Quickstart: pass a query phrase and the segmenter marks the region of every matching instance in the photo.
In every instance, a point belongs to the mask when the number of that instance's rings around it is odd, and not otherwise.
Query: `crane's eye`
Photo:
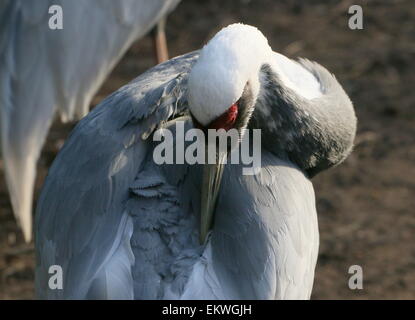
[[[217,118],[205,126],[200,123],[193,115],[191,115],[193,123],[195,127],[202,130],[211,129],[223,129],[227,131],[233,128],[238,118],[239,106],[237,101],[236,103],[235,103],[231,106],[221,115]]]
[[[238,102],[237,102],[232,105],[232,106],[228,108],[229,109],[216,119],[211,122],[207,127],[209,129],[223,129],[227,131],[233,128],[238,116],[239,107],[238,106]]]

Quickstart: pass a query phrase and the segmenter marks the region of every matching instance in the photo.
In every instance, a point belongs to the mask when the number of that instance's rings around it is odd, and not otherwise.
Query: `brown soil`
[[[341,166],[321,174],[314,179],[317,199],[321,237],[320,254],[316,274],[313,299],[415,299],[415,293],[415,166],[415,111],[415,69],[415,3],[411,0],[368,0],[363,2],[364,18],[364,30],[349,30],[347,9],[352,4],[362,4],[362,1],[240,0],[217,1],[213,0],[187,1],[181,4],[169,19],[167,35],[171,57],[199,48],[223,26],[239,21],[257,26],[268,38],[273,49],[291,57],[303,56],[320,62],[335,74],[354,102],[359,122],[355,151]],[[0,175],[0,299],[34,298],[33,287],[34,252],[32,244],[25,245],[14,221],[4,182],[4,177]],[[155,64],[151,37],[145,37],[132,47],[108,79],[94,100],[94,105],[107,95]],[[55,122],[39,162],[36,190],[38,194],[48,168],[73,125],[65,125]],[[348,267],[355,264],[362,266],[364,274],[364,290],[353,290],[348,289]]]

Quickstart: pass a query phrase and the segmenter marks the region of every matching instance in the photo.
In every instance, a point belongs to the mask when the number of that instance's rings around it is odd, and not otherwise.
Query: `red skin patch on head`
[[[237,103],[235,103],[224,113],[216,119],[214,120],[206,126],[201,125],[195,118],[193,118],[193,122],[196,128],[203,129],[217,129],[215,130],[223,129],[227,131],[233,128],[238,116],[238,107]]]

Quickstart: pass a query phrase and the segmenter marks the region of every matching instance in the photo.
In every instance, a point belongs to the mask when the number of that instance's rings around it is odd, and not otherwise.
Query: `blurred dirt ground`
[[[257,26],[267,37],[274,50],[291,57],[303,56],[321,63],[336,75],[354,102],[359,122],[355,151],[342,166],[321,174],[314,179],[317,201],[321,239],[320,251],[312,299],[415,299],[415,143],[415,5],[413,0],[354,1],[248,0],[205,1],[184,0],[169,18],[167,35],[171,57],[199,48],[222,27],[234,22],[243,22]],[[33,244],[25,245],[15,224],[4,184],[4,176],[0,175],[0,299],[33,298],[34,258]],[[94,106],[107,95],[154,65],[154,55],[151,37],[145,37],[133,46],[115,69],[93,101]],[[73,125],[63,125],[56,122],[51,131],[38,166],[39,171],[36,188],[38,194],[49,166]],[[347,8],[353,4],[361,4],[364,12],[364,30],[349,30]],[[351,291],[348,287],[348,267],[355,264],[362,266],[364,274],[364,290]]]

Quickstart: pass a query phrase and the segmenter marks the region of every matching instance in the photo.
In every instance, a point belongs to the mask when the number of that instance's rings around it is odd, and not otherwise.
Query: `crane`
[[[242,24],[233,24],[220,31],[200,50],[177,57],[153,68],[112,94],[78,123],[53,163],[40,196],[36,214],[35,230],[37,262],[36,269],[36,290],[39,298],[78,299],[308,299],[311,293],[318,251],[319,237],[314,190],[310,179],[318,173],[342,162],[351,151],[356,129],[356,119],[352,103],[335,77],[319,64],[303,59],[295,61],[271,50],[266,38],[257,28]],[[187,131],[197,128],[225,132],[234,128],[240,135],[239,145],[248,137],[251,129],[261,129],[261,166],[256,174],[243,174],[243,164],[218,161],[214,164],[179,162],[159,164],[154,160],[154,151],[160,144],[154,137],[157,132],[168,130],[174,136],[179,121]],[[62,290],[51,290],[48,285],[50,265],[60,266],[63,276]],[[224,159],[236,148],[230,144],[225,157],[219,157],[219,149],[213,150],[217,159]],[[171,147],[176,148],[179,142],[178,137]]]

